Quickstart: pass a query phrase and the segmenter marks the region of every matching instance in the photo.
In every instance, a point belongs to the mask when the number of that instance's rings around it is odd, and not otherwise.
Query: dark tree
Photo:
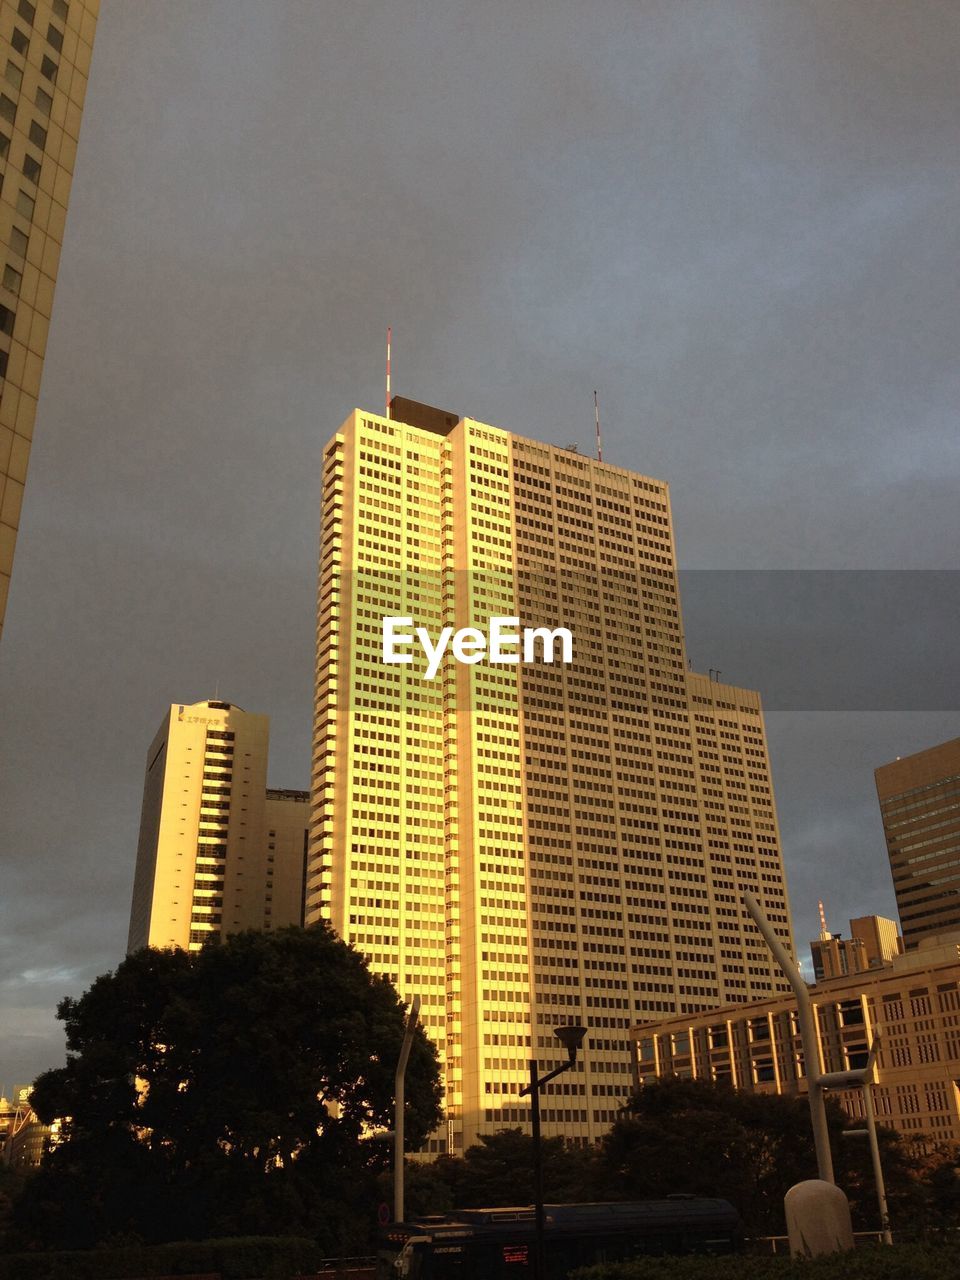
[[[445,1155],[426,1165],[411,1161],[407,1163],[405,1177],[405,1203],[407,1216],[447,1212],[463,1208],[531,1205],[534,1197],[532,1138],[516,1127],[491,1135],[484,1135],[460,1157]],[[596,1159],[594,1151],[568,1146],[559,1137],[543,1139],[542,1146],[545,1202],[556,1203],[588,1201],[594,1198]],[[381,1182],[383,1199],[390,1203],[393,1195],[392,1178],[385,1174]]]
[[[612,1198],[640,1198],[673,1194],[689,1194],[726,1197],[735,1205],[750,1229],[759,1233],[780,1233],[783,1229],[782,1197],[792,1183],[817,1175],[808,1104],[802,1099],[738,1091],[724,1084],[668,1077],[650,1084],[635,1094],[601,1146],[602,1189]],[[842,1118],[831,1108],[831,1126],[836,1132],[842,1125]]]
[[[383,1144],[362,1142],[364,1130],[393,1124],[394,1073],[404,1028],[405,1010],[390,982],[371,974],[363,957],[322,926],[269,933],[244,932],[196,952],[144,950],[126,959],[114,973],[101,976],[79,1000],[65,999],[57,1011],[67,1030],[67,1064],[38,1078],[32,1102],[41,1119],[66,1118],[66,1139],[25,1191],[17,1212],[21,1228],[65,1244],[89,1244],[119,1233],[151,1240],[233,1234],[314,1232],[319,1224],[342,1220],[346,1212],[376,1212],[375,1178]],[[420,1145],[440,1118],[439,1072],[435,1050],[419,1028],[408,1065],[406,1132],[411,1149]]]
[[[533,1203],[532,1138],[516,1128],[483,1137],[464,1153],[458,1204],[462,1207],[528,1205]],[[542,1139],[544,1201],[548,1203],[578,1202],[591,1199],[594,1164],[593,1153],[565,1144],[561,1137]]]

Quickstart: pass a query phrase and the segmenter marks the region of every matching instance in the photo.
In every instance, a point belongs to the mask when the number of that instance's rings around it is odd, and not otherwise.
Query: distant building
[[[305,884],[310,804],[309,791],[267,789],[264,804],[264,825],[266,830],[267,848],[264,878],[264,928],[303,923]]]
[[[27,1171],[39,1166],[42,1156],[60,1141],[61,1121],[55,1121],[50,1125],[43,1124],[37,1117],[29,1102],[32,1085],[14,1086],[12,1098],[0,1097],[0,1163],[21,1171]]]
[[[874,773],[905,946],[914,949],[923,938],[960,928],[960,738],[955,739],[880,767]]]
[[[902,939],[895,921],[876,916],[865,916],[850,921],[851,938],[845,939],[839,934],[831,934],[827,931],[821,905],[821,934],[810,943],[815,982],[857,973],[886,964],[903,951]]]
[[[228,702],[206,701],[191,705],[172,705],[148,752],[128,946],[130,952],[146,946],[198,949],[206,939],[249,928],[264,929],[303,923],[303,899],[309,796],[307,792],[266,789],[269,717],[246,712]]]
[[[857,938],[843,939],[839,933],[818,938],[810,943],[815,982],[819,982],[827,978],[833,978],[861,972],[869,968],[865,946],[862,940]]]
[[[897,956],[904,953],[904,944],[897,922],[888,918],[872,915],[850,919],[851,937],[862,942],[865,949],[868,968],[877,968],[889,963]]]
[[[863,1068],[874,1034],[882,1034],[873,1099],[879,1121],[912,1138],[924,1136],[936,1141],[960,1141],[960,951],[960,931],[949,941],[932,940],[878,968],[826,981],[811,989],[824,1071]],[[737,1088],[791,1094],[807,1091],[795,998],[791,995],[639,1026],[635,1029],[637,1082],[668,1075],[728,1081]],[[838,1100],[852,1118],[862,1116],[860,1091],[837,1091]]]
[[[0,88],[0,239],[4,256],[0,281],[0,625],[2,629],[36,415],[42,370],[100,0],[0,0],[0,43],[5,71]]]

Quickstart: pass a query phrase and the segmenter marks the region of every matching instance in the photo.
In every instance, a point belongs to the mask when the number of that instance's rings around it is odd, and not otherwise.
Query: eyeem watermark
[[[414,660],[413,653],[405,650],[418,642],[427,660],[425,679],[434,680],[449,644],[456,661],[471,665],[486,659],[490,664],[511,664],[555,661],[555,650],[559,644],[561,664],[570,664],[573,660],[573,636],[568,628],[527,627],[521,630],[519,617],[496,616],[489,619],[489,638],[480,628],[466,627],[455,631],[450,625],[442,628],[435,643],[425,627],[414,627],[413,617],[385,616],[383,620],[383,662],[390,664],[411,664]]]

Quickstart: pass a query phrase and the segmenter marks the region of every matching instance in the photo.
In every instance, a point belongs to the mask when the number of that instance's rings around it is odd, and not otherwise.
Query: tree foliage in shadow
[[[101,976],[81,998],[63,1000],[57,1013],[67,1029],[67,1064],[38,1078],[31,1100],[41,1120],[64,1119],[66,1140],[28,1183],[15,1208],[15,1226],[23,1241],[82,1248],[118,1235],[153,1241],[256,1233],[317,1235],[327,1224],[327,1245],[333,1252],[375,1212],[376,1177],[385,1155],[380,1144],[361,1141],[364,1131],[393,1124],[394,1073],[405,1024],[405,1009],[388,980],[372,975],[364,959],[323,924],[306,929],[240,933],[195,953],[146,949],[127,958],[115,972]],[[440,1119],[439,1070],[435,1048],[418,1028],[408,1067],[406,1127],[411,1149],[421,1144]]]

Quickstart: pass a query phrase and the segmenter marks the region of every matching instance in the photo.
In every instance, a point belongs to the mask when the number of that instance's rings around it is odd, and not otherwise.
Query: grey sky
[[[0,1084],[28,1079],[63,1054],[52,1007],[123,956],[145,751],[167,704],[214,694],[272,716],[272,784],[307,785],[319,448],[352,407],[382,405],[384,328],[394,325],[394,390],[539,438],[592,446],[592,390],[599,387],[606,459],[671,481],[680,563],[690,569],[954,569],[958,563],[960,255],[960,11],[952,0],[794,0],[639,0],[588,5],[557,0],[395,0],[347,5],[323,0],[103,0],[0,665],[0,850],[3,856]],[[818,895],[838,930],[850,914],[894,909],[871,777],[873,766],[960,733],[957,699],[945,690],[943,712],[774,710],[768,724],[798,940],[813,936]],[[775,645],[750,670],[755,618],[711,635],[709,615],[690,609],[692,657],[761,692]],[[923,652],[937,650],[940,625],[924,620]],[[873,636],[862,636],[862,662],[873,661]]]

